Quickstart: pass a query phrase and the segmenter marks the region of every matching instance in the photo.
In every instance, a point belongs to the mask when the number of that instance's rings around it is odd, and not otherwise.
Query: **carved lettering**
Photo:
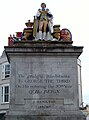
[[[64,75],[56,74],[52,75],[48,74],[28,74],[30,75],[24,74],[18,74],[16,80],[16,86],[15,84],[16,89],[24,89],[26,92],[26,98],[28,95],[28,98],[32,96],[31,95],[37,94],[40,95],[47,95],[47,93],[49,97],[49,94],[54,94],[58,95],[56,94],[61,94],[63,89],[71,89],[72,87],[71,79],[69,75]]]

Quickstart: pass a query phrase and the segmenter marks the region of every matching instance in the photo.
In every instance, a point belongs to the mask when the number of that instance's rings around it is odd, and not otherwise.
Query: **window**
[[[2,102],[4,103],[8,103],[9,101],[9,93],[10,95],[9,89],[9,85],[3,85],[2,88]]]
[[[10,65],[7,61],[6,63],[3,63],[2,66],[2,79],[4,79],[8,77],[10,77]]]
[[[5,66],[5,78],[6,78],[10,76],[10,65],[8,64],[6,65]]]

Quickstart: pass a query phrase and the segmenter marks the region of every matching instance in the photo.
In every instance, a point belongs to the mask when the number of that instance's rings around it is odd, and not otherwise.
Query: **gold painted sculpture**
[[[25,27],[23,31],[24,35],[22,39],[26,40],[27,42],[29,38],[30,39],[33,38],[33,22],[30,22],[30,20],[27,20],[29,21],[24,24],[28,27],[26,29]]]
[[[60,40],[60,25],[54,25],[53,28],[54,32],[53,33],[53,37],[59,40]]]

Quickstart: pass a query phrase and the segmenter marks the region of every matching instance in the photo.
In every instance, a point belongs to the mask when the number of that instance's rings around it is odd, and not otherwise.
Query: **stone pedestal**
[[[8,111],[6,116],[6,120],[85,120],[85,116],[83,115],[79,109],[79,105],[78,84],[77,60],[80,55],[82,52],[83,47],[72,46],[71,42],[29,42],[31,43],[25,42],[24,44],[22,43],[16,43],[16,45],[12,47],[5,47],[5,51],[7,55],[7,57],[11,65],[11,70],[10,91],[10,107]]]

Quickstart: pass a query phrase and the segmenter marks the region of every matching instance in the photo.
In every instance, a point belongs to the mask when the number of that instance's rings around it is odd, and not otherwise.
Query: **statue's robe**
[[[39,26],[39,22],[42,18],[42,15],[46,17],[44,18],[48,20],[48,25],[46,30],[47,36],[48,37],[52,38],[51,37],[51,33],[53,33],[53,16],[49,10],[50,9],[45,9],[45,11],[42,11],[42,9],[38,9],[37,13],[35,17],[34,22],[33,35],[35,38],[36,39],[38,39]]]

